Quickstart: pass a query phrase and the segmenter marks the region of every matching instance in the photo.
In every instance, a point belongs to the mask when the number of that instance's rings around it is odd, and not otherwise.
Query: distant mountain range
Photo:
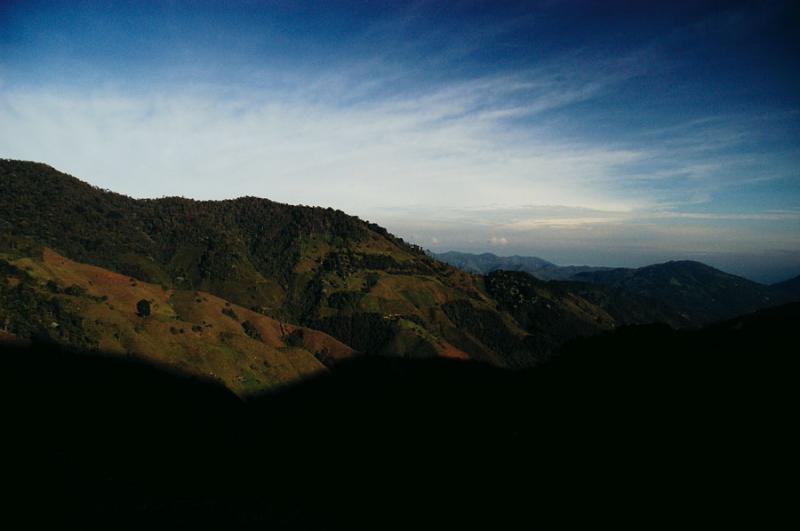
[[[180,197],[138,200],[95,187],[40,163],[0,159],[0,342],[54,341],[71,347],[137,358],[184,373],[219,381],[241,396],[249,396],[321,373],[343,360],[365,355],[470,359],[502,367],[530,367],[542,362],[569,342],[626,325],[662,322],[677,328],[697,326],[797,299],[797,280],[769,288],[694,262],[674,262],[632,270],[585,267],[562,267],[534,258],[448,253],[433,257],[376,225],[332,209],[287,205],[253,197],[221,201],[197,201]]]
[[[558,266],[540,258],[519,256],[501,257],[489,253],[477,254],[448,252],[432,255],[439,259],[465,270],[485,275],[500,270],[523,271],[543,280],[565,281],[564,288],[603,308],[619,322],[630,324],[646,321],[660,321],[679,327],[702,325],[752,312],[759,309],[800,299],[800,277],[772,285],[764,285],[716,269],[696,261],[674,261],[638,268],[620,268],[581,266]]]
[[[542,280],[567,280],[579,273],[611,269],[604,267],[580,266],[559,266],[546,260],[536,257],[518,256],[518,255],[503,257],[489,253],[475,254],[452,251],[441,253],[431,253],[435,258],[466,271],[479,274],[486,274],[499,270],[526,272]]]

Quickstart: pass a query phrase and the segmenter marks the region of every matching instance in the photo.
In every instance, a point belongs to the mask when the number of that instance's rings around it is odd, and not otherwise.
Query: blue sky
[[[800,274],[800,40],[796,35],[800,11],[792,2],[376,2],[4,2],[0,3],[0,156],[42,161],[97,185],[137,197],[180,195],[204,199],[256,195],[291,203],[331,206],[379,223],[407,239],[431,249],[536,255],[559,263],[635,266],[671,259],[695,259],[766,282]]]

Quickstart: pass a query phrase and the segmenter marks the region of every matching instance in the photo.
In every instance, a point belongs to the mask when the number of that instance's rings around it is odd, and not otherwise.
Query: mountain
[[[773,284],[771,286],[773,290],[793,300],[800,300],[800,275],[785,281]]]
[[[511,256],[501,257],[491,253],[475,254],[450,251],[443,253],[430,253],[437,259],[466,271],[479,274],[487,274],[497,270],[514,271],[522,271],[530,274],[542,280],[566,280],[578,273],[602,270],[610,268],[583,266],[559,266],[538,257]]]
[[[795,446],[791,426],[796,358],[789,349],[800,304],[780,306],[700,328],[678,331],[665,324],[622,325],[660,321],[683,327],[756,305],[775,303],[774,290],[696,263],[676,262],[641,269],[584,272],[582,281],[544,281],[522,271],[465,272],[434,259],[377,226],[330,209],[285,205],[254,197],[218,202],[171,198],[137,200],[96,188],[42,164],[0,160],[0,359],[5,377],[0,396],[11,459],[3,474],[10,491],[1,513],[10,520],[19,513],[31,527],[138,528],[157,522],[173,527],[271,529],[511,528],[540,522],[550,513],[562,525],[574,515],[638,526],[649,519],[718,523],[734,503],[736,523],[765,523],[789,497],[770,472],[784,469]],[[754,507],[757,495],[770,495],[770,511]]]
[[[502,270],[511,271],[524,271],[542,280],[561,281],[561,291],[573,294],[605,311],[619,325],[653,323],[661,322],[679,328],[702,325],[755,311],[759,309],[800,299],[800,277],[770,286],[762,285],[734,275],[728,274],[701,263],[692,261],[675,261],[638,268],[621,268],[578,266],[558,266],[537,257],[501,257],[488,253],[478,255],[451,251],[433,256],[463,270],[484,274]]]
[[[333,209],[287,205],[253,197],[221,201],[198,201],[178,197],[138,200],[95,187],[43,164],[0,159],[0,341],[55,341],[73,347],[144,359],[187,375],[218,380],[240,396],[250,396],[310,377],[352,357],[363,355],[458,358],[485,362],[500,367],[525,368],[541,363],[568,342],[625,325],[662,322],[677,328],[701,325],[791,299],[778,291],[694,262],[675,262],[637,269],[585,270],[570,276],[570,281],[544,281],[521,271],[495,270],[484,275],[466,272],[440,261],[373,224]],[[557,269],[546,261],[516,258],[509,265]],[[481,255],[476,267],[496,263],[492,255]]]
[[[689,316],[682,314],[663,301],[652,296],[640,294],[619,287],[581,281],[566,281],[550,282],[559,285],[562,290],[568,291],[601,308],[612,317],[617,325],[628,325],[662,323],[667,324],[674,328],[684,328],[696,326]]]
[[[126,358],[66,351],[53,345],[0,346],[5,380],[0,392],[9,461],[4,468],[3,518],[35,528],[143,528],[155,522],[169,527],[213,529],[374,529],[445,528],[514,529],[600,523],[635,528],[691,522],[754,524],[772,528],[793,513],[794,497],[777,478],[793,463],[797,438],[793,426],[798,358],[791,348],[800,305],[794,303],[697,330],[677,331],[660,325],[628,327],[576,341],[536,368],[512,372],[473,361],[355,357],[295,386],[242,402],[216,382],[184,378]]]
[[[38,258],[26,257],[15,260],[0,256],[0,272],[5,280],[0,286],[0,322],[8,335],[36,342],[54,340],[82,349],[135,357],[189,375],[217,380],[238,394],[243,396],[312,376],[333,362],[355,355],[351,348],[322,332],[285,323],[226,301],[207,292],[166,288],[93,266],[72,261],[45,247]]]
[[[619,268],[609,270],[579,273],[573,276],[573,280],[601,285],[636,295],[656,300],[677,313],[694,325],[710,323],[752,312],[762,308],[786,302],[790,299],[773,288],[740,277],[723,272],[702,263],[693,261],[670,261],[670,262],[633,269]]]
[[[487,286],[484,277],[464,272],[434,259],[380,227],[329,208],[291,206],[253,197],[221,201],[198,201],[178,197],[138,200],[92,186],[43,164],[2,159],[0,167],[0,259],[9,272],[2,281],[1,330],[20,339],[45,338],[83,348],[100,349],[167,361],[192,373],[218,376],[236,391],[247,394],[317,371],[341,358],[357,354],[467,358],[502,366],[525,367],[535,364],[575,337],[612,328],[616,323],[603,309],[577,296],[533,282],[527,287],[530,304],[537,304],[534,321],[509,306],[513,282]],[[225,356],[225,368],[210,362],[211,355],[201,344]],[[137,305],[142,299],[151,307],[151,315],[140,316]],[[571,323],[575,326],[543,327],[539,322]],[[155,355],[154,345],[170,345]]]

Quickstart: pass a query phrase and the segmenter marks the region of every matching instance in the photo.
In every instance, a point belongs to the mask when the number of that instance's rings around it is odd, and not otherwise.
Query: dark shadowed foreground
[[[573,343],[544,367],[515,373],[470,362],[365,357],[341,364],[329,373],[284,391],[243,402],[216,385],[183,378],[128,361],[65,352],[51,346],[5,347],[2,354],[5,484],[3,519],[21,519],[28,527],[138,529],[161,525],[183,528],[323,529],[450,528],[480,526],[486,529],[529,528],[554,521],[638,526],[736,523],[765,524],[782,518],[790,495],[783,482],[792,472],[789,456],[796,446],[794,435],[796,392],[795,330],[800,304],[769,310],[699,331],[677,332],[658,326],[636,327]]]

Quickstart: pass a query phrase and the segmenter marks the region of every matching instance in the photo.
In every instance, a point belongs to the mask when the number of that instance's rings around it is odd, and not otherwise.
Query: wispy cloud
[[[599,186],[584,188],[585,183],[599,182],[612,176],[617,168],[639,157],[633,150],[563,141],[549,129],[508,127],[508,119],[532,116],[589,96],[597,88],[577,88],[571,93],[549,79],[497,76],[447,84],[424,93],[385,96],[357,105],[340,105],[322,95],[275,89],[220,98],[214,91],[172,92],[165,94],[127,94],[115,90],[88,93],[43,91],[6,91],[0,95],[0,151],[6,156],[43,160],[108,187],[138,196],[174,194],[208,197],[258,194],[284,201],[331,205],[366,214],[374,213],[376,208],[405,205],[473,206],[484,202],[610,205],[630,207],[625,200],[610,196]]]
[[[498,247],[528,254],[567,247],[625,249],[641,258],[708,251],[800,249],[800,241],[785,227],[797,227],[797,211],[764,207],[747,212],[719,209],[705,212],[697,208],[711,203],[719,189],[786,176],[786,165],[769,167],[769,155],[756,156],[741,149],[752,137],[745,120],[722,116],[695,118],[684,123],[647,129],[637,141],[567,135],[551,116],[569,112],[570,106],[599,99],[639,73],[640,57],[625,58],[631,66],[622,69],[593,64],[592,58],[577,54],[514,74],[489,75],[398,91],[392,89],[393,76],[367,78],[346,69],[294,76],[284,73],[279,82],[251,85],[249,89],[210,85],[152,90],[46,88],[34,90],[0,86],[0,156],[44,161],[98,185],[138,197],[172,195],[212,198],[258,195],[284,202],[332,206],[384,224],[407,238],[441,249]],[[767,239],[759,230],[767,223],[784,223]],[[719,222],[751,223],[734,227]]]

